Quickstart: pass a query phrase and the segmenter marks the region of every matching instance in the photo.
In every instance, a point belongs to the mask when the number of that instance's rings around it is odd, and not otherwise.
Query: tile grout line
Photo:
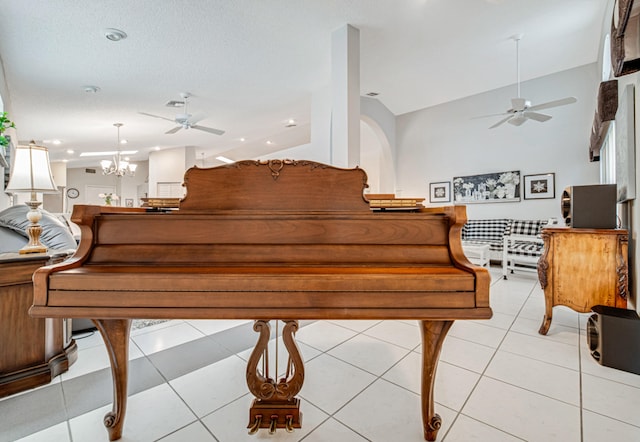
[[[578,357],[579,379],[579,405],[580,403],[579,411],[580,433],[580,441],[583,442],[584,440],[584,412],[583,408],[584,404],[583,399],[583,383],[582,360],[581,356],[582,352],[581,344],[580,323],[580,316],[577,317],[578,325],[578,331],[577,335],[578,343]]]
[[[517,319],[521,313],[532,294],[535,289],[535,282],[533,286],[529,291],[528,295],[522,304],[506,332],[495,349],[491,357],[484,368],[470,392],[458,411],[448,430],[443,437],[444,441],[453,427],[459,416],[463,414],[463,411],[468,402],[481,381],[486,375],[487,370],[500,348]],[[469,416],[469,417],[485,425],[495,428],[494,426]],[[522,439],[519,437],[511,434],[502,429],[497,428],[500,432]],[[503,281],[503,278],[498,281]],[[496,285],[499,283],[496,280]],[[492,379],[492,378],[488,376],[486,377]]]

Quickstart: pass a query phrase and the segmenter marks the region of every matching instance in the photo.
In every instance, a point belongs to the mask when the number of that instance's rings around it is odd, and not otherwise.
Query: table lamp
[[[29,243],[18,252],[22,254],[47,252],[47,248],[40,243],[40,236],[42,229],[38,223],[42,217],[39,207],[41,202],[37,201],[36,192],[49,193],[54,193],[58,191],[53,179],[49,161],[48,151],[46,147],[36,145],[32,140],[28,146],[20,145],[16,147],[14,161],[6,191],[17,192],[30,192],[32,198],[25,204],[31,208],[26,217],[32,223],[26,228],[29,239]]]

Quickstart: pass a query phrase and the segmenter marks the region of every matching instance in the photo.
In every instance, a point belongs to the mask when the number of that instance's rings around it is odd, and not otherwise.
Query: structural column
[[[354,167],[360,164],[360,47],[359,30],[351,25],[346,25],[332,33],[332,76],[331,80],[332,98],[331,131],[331,164],[340,167]]]

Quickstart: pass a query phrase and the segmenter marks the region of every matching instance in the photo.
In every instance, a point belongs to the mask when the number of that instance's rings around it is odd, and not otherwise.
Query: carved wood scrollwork
[[[537,267],[537,271],[540,285],[543,290],[547,287],[548,283],[547,276],[549,266],[548,259],[550,235],[544,232],[540,233],[544,243],[543,253],[538,262]]]
[[[618,295],[623,299],[627,300],[628,282],[628,267],[626,258],[628,249],[628,235],[619,235],[618,240],[616,257],[617,289]]]
[[[256,160],[253,164],[257,166],[266,165],[269,169],[274,180],[277,180],[279,177],[281,172],[285,165],[298,166],[309,166],[312,170],[319,167],[324,168],[328,166],[323,164],[311,161],[302,161],[287,159],[271,159],[269,160]]]
[[[277,381],[268,375],[268,362],[266,358],[268,354],[268,344],[271,329],[269,321],[257,320],[254,324],[254,330],[260,334],[257,342],[247,363],[246,380],[250,391],[257,399],[274,401],[291,399],[301,390],[304,380],[304,366],[299,350],[293,336],[298,328],[298,322],[294,320],[286,320],[282,335],[285,346],[289,354],[289,359],[287,367],[287,376]],[[266,373],[261,373],[258,367],[259,361],[264,355],[265,361]]]
[[[302,389],[304,378],[304,366],[294,336],[298,328],[298,321],[292,320],[283,320],[285,324],[282,335],[283,341],[289,355],[285,376],[277,381],[269,376],[268,344],[271,334],[271,328],[268,320],[255,320],[254,329],[260,335],[247,364],[246,378],[249,389],[256,398],[253,403],[250,410],[249,434],[254,434],[261,428],[268,428],[271,434],[275,433],[276,428],[284,428],[290,433],[295,428],[301,428],[300,400],[294,397]],[[257,367],[261,359],[263,363],[263,372]],[[279,373],[275,373],[275,379]]]

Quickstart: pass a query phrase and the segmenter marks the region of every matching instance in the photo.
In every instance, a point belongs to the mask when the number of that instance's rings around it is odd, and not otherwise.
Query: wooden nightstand
[[[541,286],[545,294],[545,315],[539,333],[547,334],[552,318],[552,308],[557,305],[563,305],[581,313],[590,312],[592,307],[598,305],[621,308],[626,308],[628,287],[628,231],[619,229],[546,228],[541,231],[544,242],[544,252],[538,263],[538,274]]]
[[[26,254],[6,253],[0,254],[0,398],[48,383],[56,376],[66,371],[77,358],[77,347],[66,324],[67,320],[58,318],[53,319],[31,318],[28,313],[33,301],[32,275],[36,269],[45,265],[61,261],[68,255],[51,253]]]

